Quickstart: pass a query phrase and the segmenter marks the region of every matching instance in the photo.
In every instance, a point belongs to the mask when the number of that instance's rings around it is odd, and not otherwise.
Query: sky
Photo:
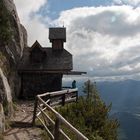
[[[73,54],[74,70],[82,71],[86,71],[87,73],[86,77],[92,78],[96,80],[120,80],[131,79],[140,80],[140,0],[14,0],[20,19],[21,23],[26,27],[28,34],[28,43],[30,47],[33,44],[35,40],[38,40],[42,46],[51,46],[48,39],[48,31],[49,27],[61,27],[65,26],[67,30],[67,41],[65,44],[65,48]]]

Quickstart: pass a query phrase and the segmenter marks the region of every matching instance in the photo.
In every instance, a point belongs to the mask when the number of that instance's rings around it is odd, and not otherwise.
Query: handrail
[[[54,92],[50,92],[39,95],[36,96],[35,104],[34,108],[33,121],[33,125],[35,125],[35,120],[36,118],[41,122],[45,129],[48,134],[48,135],[51,139],[52,140],[60,140],[60,135],[62,135],[63,136],[65,140],[71,140],[63,130],[62,131],[61,125],[63,125],[63,127],[67,127],[77,138],[79,140],[88,140],[88,138],[86,137],[74,127],[64,118],[52,107],[53,103],[52,104],[51,100],[58,97],[62,99],[61,105],[64,105],[70,98],[75,100],[70,100],[73,101],[77,101],[78,97],[78,90],[77,88],[75,89],[71,89],[59,91]],[[53,126],[53,130],[52,132],[49,128],[49,125]],[[51,112],[53,115],[54,119],[52,119],[52,116],[48,116],[51,114],[47,112]],[[45,98],[46,100],[43,99]],[[56,100],[55,102],[57,102]],[[38,114],[37,112],[38,110]],[[66,98],[63,98],[64,97]]]
[[[57,94],[62,95],[68,93],[78,92],[78,88],[74,88],[76,89],[70,89],[58,91],[52,92],[48,92],[38,95],[37,96],[41,97],[49,95],[55,95],[55,94],[59,95]]]

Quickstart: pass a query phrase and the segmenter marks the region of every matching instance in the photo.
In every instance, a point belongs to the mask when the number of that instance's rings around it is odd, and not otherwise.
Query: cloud
[[[82,28],[84,27],[86,31],[87,30],[100,33],[101,34],[103,34],[111,36],[126,37],[138,34],[140,31],[140,22],[138,19],[136,22],[129,20],[131,21],[128,21],[127,16],[129,14],[123,13],[118,13],[118,9],[117,11],[106,11],[99,13],[95,14],[97,15],[92,15],[85,17],[80,17],[76,19],[75,20],[73,24],[74,25],[73,29],[74,27],[75,29],[75,24],[77,28]],[[125,30],[125,32],[122,32],[122,30]],[[115,28],[118,27],[120,28]]]
[[[100,78],[107,77],[135,77],[140,74],[140,56],[139,58],[140,50],[140,13],[140,8],[133,9],[133,7],[129,6],[112,6],[108,7],[91,7],[77,8],[65,11],[62,12],[58,20],[54,21],[56,24],[61,25],[61,21],[65,21],[65,25],[67,28],[67,38],[68,36],[66,47],[70,51],[71,51],[74,56],[74,68],[78,70],[82,70],[87,71],[90,76],[95,77],[102,77]]]
[[[140,0],[114,0],[115,5],[116,4],[123,5],[127,5],[136,6],[136,7],[140,5]]]
[[[37,12],[41,7],[42,6],[46,3],[46,0],[37,0],[39,1],[33,0],[14,0],[15,3],[18,11],[18,13],[20,17],[20,20],[24,23],[22,24],[27,24],[28,20],[30,20],[30,18],[31,14]]]
[[[35,41],[36,40],[37,40],[42,44],[40,45],[46,46],[48,42],[48,38],[47,40],[48,34],[48,28],[42,21],[41,23],[42,19],[42,16],[38,14],[38,12],[42,6],[44,6],[47,2],[47,0],[14,0],[14,1],[16,5],[17,9],[20,19],[21,22],[25,27],[28,33],[28,43],[30,47]],[[48,16],[47,18],[46,16],[46,20],[49,20]]]

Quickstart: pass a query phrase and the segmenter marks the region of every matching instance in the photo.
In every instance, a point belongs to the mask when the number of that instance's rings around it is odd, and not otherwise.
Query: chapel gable
[[[32,46],[30,52],[30,61],[33,63],[39,63],[43,62],[44,58],[45,60],[46,54],[42,47],[37,40]]]

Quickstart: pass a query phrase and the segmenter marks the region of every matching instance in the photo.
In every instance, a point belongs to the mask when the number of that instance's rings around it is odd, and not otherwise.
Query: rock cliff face
[[[20,23],[16,9],[13,0],[0,0],[0,48],[0,130],[4,130],[4,114],[7,115],[8,116],[12,116],[13,112],[12,101],[18,95],[20,88],[20,82],[19,77],[17,71],[17,67],[20,57],[22,56],[23,48],[27,46],[27,34],[26,30]],[[3,112],[4,109],[4,113]]]

